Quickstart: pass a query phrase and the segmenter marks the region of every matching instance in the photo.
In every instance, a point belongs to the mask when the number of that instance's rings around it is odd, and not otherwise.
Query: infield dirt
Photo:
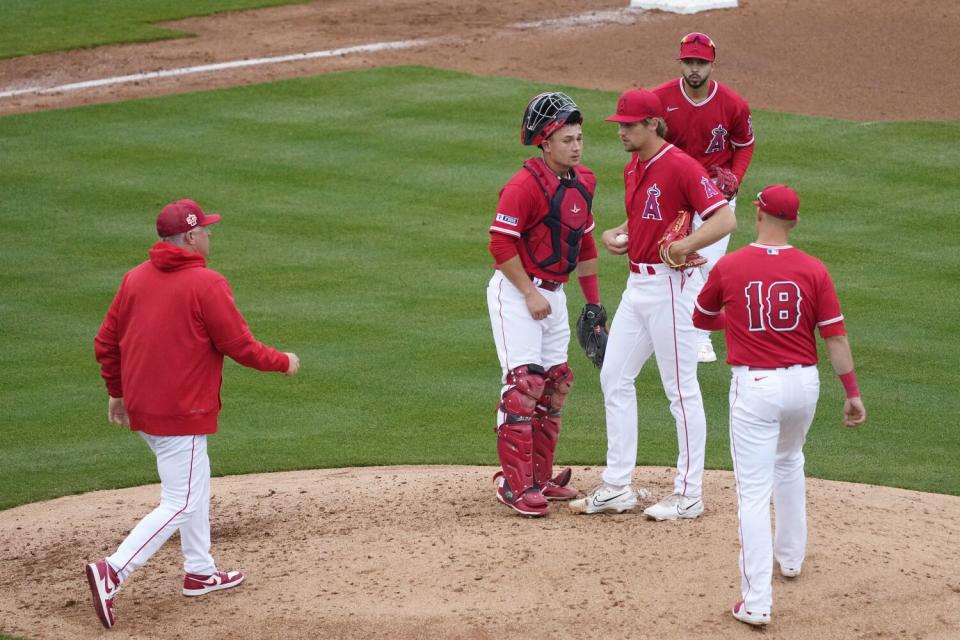
[[[247,637],[252,638],[538,638],[720,639],[758,637],[726,613],[738,595],[736,507],[730,472],[707,472],[705,517],[682,523],[652,523],[637,513],[612,516],[573,516],[560,504],[546,520],[521,519],[494,500],[488,467],[393,467],[282,473],[214,479],[212,513],[214,553],[222,569],[243,568],[248,582],[234,591],[190,600],[181,596],[179,546],[174,538],[126,584],[118,599],[115,638]],[[739,9],[685,16],[624,11],[625,0],[482,2],[478,0],[329,0],[322,2],[179,21],[170,25],[197,34],[194,38],[0,60],[0,90],[65,83],[202,64],[396,40],[435,38],[430,45],[404,50],[249,68],[57,94],[33,94],[0,99],[0,115],[244,84],[339,70],[408,63],[616,91],[632,86],[650,86],[678,73],[674,56],[680,35],[691,30],[708,31],[720,45],[715,77],[743,94],[754,108],[859,120],[960,119],[960,88],[949,67],[960,55],[960,4],[937,1],[745,0]],[[761,635],[779,639],[960,639],[960,498],[811,479],[808,487],[810,546],[803,573],[796,581],[775,577],[774,623]],[[87,638],[104,633],[91,609],[82,564],[106,556],[159,497],[157,485],[57,499],[0,512],[0,632],[31,638]],[[672,469],[641,468],[635,484],[668,494]],[[599,480],[600,468],[579,468],[574,477],[587,490]],[[518,25],[577,15],[580,21]]]
[[[88,638],[103,633],[113,638],[336,638],[364,640],[550,638],[603,639],[731,639],[756,636],[726,612],[739,595],[737,520],[732,473],[708,470],[705,485],[706,514],[698,520],[655,523],[637,513],[576,515],[559,503],[545,520],[521,518],[493,499],[490,467],[388,467],[249,475],[214,479],[211,514],[214,552],[221,569],[242,568],[248,581],[235,590],[191,599],[180,595],[182,561],[176,536],[124,585],[117,599],[117,627],[106,633],[94,616],[82,567],[85,560],[105,557],[159,497],[158,485],[74,496],[15,508],[0,516],[0,629],[29,638]],[[763,637],[796,640],[895,638],[955,639],[960,631],[960,521],[957,497],[811,479],[808,489],[810,535],[809,554],[799,579],[774,578],[775,618]],[[673,469],[641,468],[635,482],[661,496],[671,490]],[[574,478],[586,490],[599,480],[601,468],[576,468]]]

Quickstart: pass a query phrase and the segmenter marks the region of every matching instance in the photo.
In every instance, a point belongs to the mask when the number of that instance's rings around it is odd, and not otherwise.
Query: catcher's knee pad
[[[509,501],[535,486],[534,476],[533,449],[533,427],[530,421],[522,423],[506,423],[499,426],[497,430],[497,454],[502,467],[505,481],[504,493]]]
[[[566,362],[554,366],[546,371],[544,390],[538,401],[538,411],[548,415],[559,415],[574,381],[573,373]]]
[[[539,400],[544,393],[546,372],[540,365],[530,364],[518,367],[510,371],[506,380],[507,386],[501,395],[501,400],[498,410],[498,427],[505,424],[528,423],[533,415]]]

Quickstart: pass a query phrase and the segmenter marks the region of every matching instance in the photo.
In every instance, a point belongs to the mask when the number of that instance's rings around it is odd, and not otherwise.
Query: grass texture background
[[[500,374],[483,294],[493,266],[485,245],[499,190],[532,151],[518,144],[520,116],[530,96],[553,86],[408,66],[316,76],[268,84],[0,118],[0,230],[4,247],[0,255],[0,405],[0,509],[67,494],[157,481],[152,456],[137,436],[106,423],[106,396],[92,352],[94,335],[124,272],[147,257],[158,210],[169,200],[190,196],[225,219],[212,230],[210,267],[228,276],[240,308],[259,340],[302,356],[301,374],[293,379],[247,370],[227,361],[219,433],[209,441],[214,475],[325,467],[398,464],[496,464],[493,427]],[[787,182],[799,191],[803,206],[793,243],[826,261],[837,284],[868,412],[868,424],[856,432],[841,427],[842,388],[823,358],[821,405],[806,448],[809,475],[960,495],[958,408],[960,344],[955,337],[960,252],[956,251],[954,205],[960,198],[960,122],[859,123],[759,111],[753,115],[759,145],[739,199],[734,249],[753,240],[753,195],[766,183]],[[585,161],[600,177],[595,210],[599,231],[623,221],[622,149],[606,116],[615,108],[616,94],[567,88],[585,112]],[[567,405],[558,455],[559,463],[603,464],[606,440],[598,374],[572,341],[569,359],[578,379]],[[641,415],[639,464],[673,466],[676,456],[675,430],[652,360],[637,379]],[[729,369],[717,363],[701,366],[700,379],[708,414],[707,467],[730,469],[726,410]],[[624,259],[601,255],[601,299],[613,313],[626,280]],[[583,302],[576,284],[567,290],[574,319]]]
[[[118,43],[149,41],[183,37],[191,34],[158,26],[151,23],[174,20],[228,11],[261,8],[285,4],[296,4],[287,0],[89,0],[82,2],[75,0],[0,0],[0,58],[4,58]]]

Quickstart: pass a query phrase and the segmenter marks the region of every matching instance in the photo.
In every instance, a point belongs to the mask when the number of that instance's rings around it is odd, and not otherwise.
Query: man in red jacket
[[[256,341],[235,304],[226,278],[205,266],[209,248],[209,226],[221,220],[219,215],[207,215],[195,201],[180,200],[164,206],[155,223],[160,239],[149,252],[149,260],[127,272],[95,339],[95,352],[109,394],[108,421],[137,430],[156,456],[161,485],[161,504],[137,524],[112,556],[85,566],[97,616],[106,628],[114,626],[113,599],[122,583],[154,554],[174,532],[179,529],[185,569],[183,595],[194,596],[239,585],[245,577],[238,571],[218,571],[210,552],[210,470],[205,436],[217,431],[224,354],[247,367],[296,375],[300,361],[294,353],[283,353]]]

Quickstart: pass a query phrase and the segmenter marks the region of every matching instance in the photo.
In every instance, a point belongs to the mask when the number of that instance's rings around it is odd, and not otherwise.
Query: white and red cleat
[[[91,591],[94,609],[98,617],[105,628],[110,629],[114,625],[113,604],[113,599],[120,587],[120,581],[115,571],[105,560],[87,564],[85,568],[87,578]]]
[[[240,585],[244,579],[244,575],[239,571],[229,571],[227,572],[219,572],[208,575],[186,574],[184,578],[184,584],[182,592],[184,596],[200,596],[215,591],[233,588]]]
[[[755,626],[766,626],[771,622],[770,612],[757,612],[747,611],[743,600],[739,600],[733,607],[731,611],[733,617],[742,622]]]

